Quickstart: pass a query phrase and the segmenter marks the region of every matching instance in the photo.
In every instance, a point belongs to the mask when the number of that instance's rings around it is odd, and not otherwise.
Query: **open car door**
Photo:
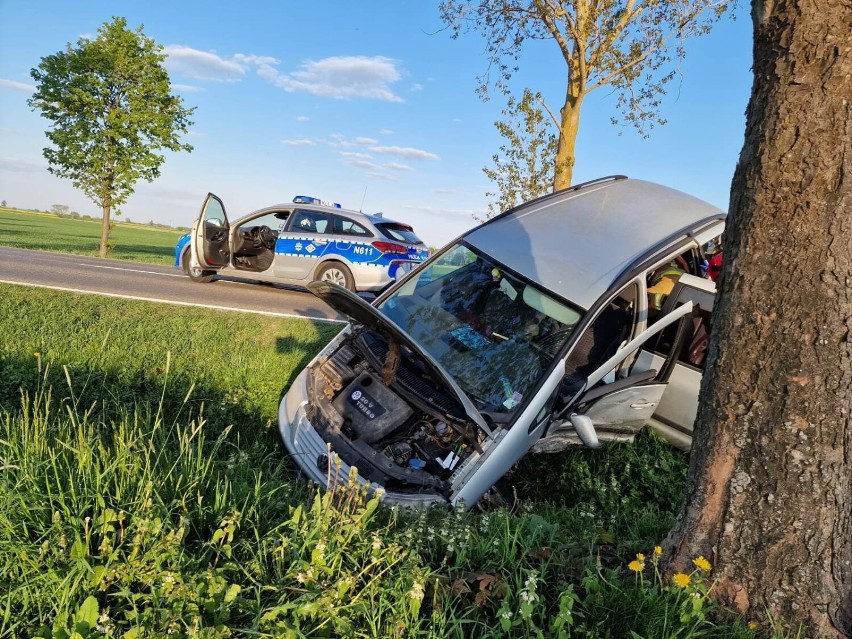
[[[565,398],[564,408],[554,415],[544,435],[532,448],[532,452],[557,452],[569,446],[582,444],[596,449],[602,441],[631,440],[653,415],[667,387],[669,377],[686,333],[686,327],[691,322],[692,302],[688,302],[672,311],[618,349],[614,355],[590,374],[583,389],[573,398]],[[634,373],[609,383],[598,385],[605,377],[652,338],[672,324],[677,324],[675,347],[659,369]]]
[[[224,206],[220,198],[209,192],[203,204],[199,218],[196,223],[193,232],[193,256],[201,269],[211,274],[230,263],[229,231],[229,225]]]

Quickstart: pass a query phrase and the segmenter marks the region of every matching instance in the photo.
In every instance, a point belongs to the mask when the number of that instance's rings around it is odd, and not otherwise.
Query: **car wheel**
[[[319,267],[316,273],[315,279],[323,281],[328,281],[334,283],[351,291],[355,292],[355,286],[354,279],[349,269],[341,263],[337,262],[327,262]]]
[[[185,272],[193,282],[206,283],[212,281],[215,275],[215,271],[203,270],[192,258],[191,250],[187,249],[183,254],[181,261],[182,267]]]

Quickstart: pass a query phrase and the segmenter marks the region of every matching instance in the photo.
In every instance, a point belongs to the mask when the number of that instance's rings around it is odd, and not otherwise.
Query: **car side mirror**
[[[585,415],[574,413],[569,418],[573,428],[579,437],[583,444],[589,448],[595,449],[600,448],[601,445],[597,436],[594,424],[591,418]]]

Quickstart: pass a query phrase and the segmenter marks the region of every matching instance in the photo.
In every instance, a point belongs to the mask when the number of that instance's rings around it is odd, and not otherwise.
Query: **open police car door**
[[[192,248],[195,269],[201,271],[200,276],[210,276],[221,268],[228,265],[230,261],[229,230],[230,229],[223,202],[212,193],[208,193],[203,204],[200,215],[193,229]],[[194,269],[190,269],[191,277]]]

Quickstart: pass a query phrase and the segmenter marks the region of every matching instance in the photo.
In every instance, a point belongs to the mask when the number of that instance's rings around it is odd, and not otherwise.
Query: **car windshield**
[[[381,312],[410,335],[451,374],[461,388],[482,411],[509,412],[531,392],[581,318],[580,311],[503,270],[502,265],[476,253],[465,245],[457,244],[395,291],[377,307]]]
[[[379,231],[388,238],[413,244],[423,244],[422,240],[416,235],[411,227],[403,224],[386,222],[380,222],[375,224]]]

